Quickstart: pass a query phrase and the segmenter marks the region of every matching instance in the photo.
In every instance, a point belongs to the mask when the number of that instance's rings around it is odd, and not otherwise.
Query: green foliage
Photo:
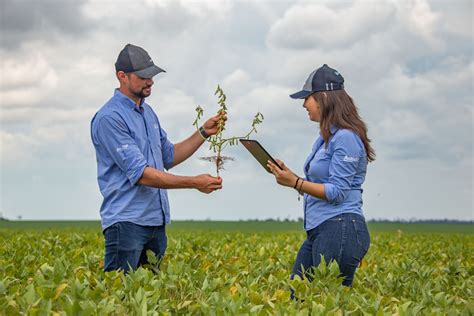
[[[301,231],[302,222],[292,221],[267,219],[267,220],[230,221],[217,221],[203,220],[181,221],[179,220],[173,221],[173,225],[169,226],[170,230],[180,229],[184,230],[195,229],[218,230],[223,231],[242,231],[249,232],[272,231]],[[445,233],[468,234],[474,234],[474,226],[468,223],[458,224],[429,224],[407,223],[379,223],[369,222],[368,227],[371,232],[395,232],[400,230],[404,233]],[[100,221],[30,221],[22,220],[20,221],[0,221],[0,231],[2,228],[17,229],[48,229],[71,228],[100,229],[101,225]]]
[[[353,288],[341,287],[338,268],[335,263],[323,263],[313,272],[315,280],[311,283],[306,280],[289,280],[289,274],[299,247],[304,238],[303,232],[232,232],[201,230],[170,230],[167,254],[160,265],[152,253],[147,254],[151,264],[147,269],[140,268],[126,275],[121,272],[103,273],[104,240],[101,233],[95,229],[31,230],[0,229],[0,315],[42,315],[46,314],[65,315],[157,315],[192,314],[214,315],[233,314],[266,315],[308,315],[313,314],[342,315],[346,314],[361,315],[473,315],[474,279],[473,236],[453,234],[406,234],[397,232],[372,234],[372,244],[363,267],[357,271]],[[289,288],[294,288],[296,296],[305,301],[291,301]]]

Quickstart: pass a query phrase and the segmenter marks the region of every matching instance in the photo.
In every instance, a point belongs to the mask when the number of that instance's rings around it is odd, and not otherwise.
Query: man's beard
[[[144,93],[144,90],[148,88],[152,88],[150,87],[146,87],[142,89],[138,92],[133,92],[133,94],[139,98],[143,99],[144,98],[148,97],[151,93],[151,91],[150,89],[150,93]]]

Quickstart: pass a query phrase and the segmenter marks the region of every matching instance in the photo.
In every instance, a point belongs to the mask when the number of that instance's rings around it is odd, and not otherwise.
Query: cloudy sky
[[[300,89],[310,72],[326,63],[344,75],[348,92],[355,100],[366,123],[377,154],[376,162],[369,164],[364,190],[364,211],[367,218],[430,218],[473,219],[473,6],[470,0],[438,1],[415,0],[393,1],[185,1],[28,0],[1,0],[0,65],[0,161],[1,194],[0,211],[6,218],[41,219],[98,219],[101,196],[97,186],[95,153],[90,140],[89,129],[91,117],[111,96],[118,85],[114,75],[114,63],[119,52],[127,42],[144,47],[159,66],[168,71],[156,77],[153,93],[147,100],[157,113],[171,141],[179,142],[193,132],[194,109],[199,103],[205,110],[205,116],[211,116],[217,108],[214,90],[219,83],[226,93],[229,107],[228,136],[239,136],[248,131],[254,114],[260,110],[266,117],[255,138],[297,173],[302,174],[302,166],[319,131],[318,126],[309,121],[301,102],[290,99],[287,95]],[[294,190],[278,186],[242,146],[227,148],[225,154],[236,158],[223,170],[224,189],[206,196],[192,189],[169,191],[172,219],[253,219],[302,217],[302,205]],[[169,172],[181,175],[215,173],[211,164],[197,159],[210,153],[204,145],[195,155]]]

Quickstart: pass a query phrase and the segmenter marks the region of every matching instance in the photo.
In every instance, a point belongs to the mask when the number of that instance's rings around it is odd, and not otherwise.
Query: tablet
[[[271,173],[271,172],[267,166],[268,159],[269,160],[270,160],[282,170],[283,170],[275,160],[275,159],[270,156],[270,155],[263,147],[259,142],[255,140],[243,139],[239,139],[242,144],[254,157],[265,169],[267,172]]]

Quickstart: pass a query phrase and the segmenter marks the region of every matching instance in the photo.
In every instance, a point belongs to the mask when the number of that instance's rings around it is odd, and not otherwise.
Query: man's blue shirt
[[[96,151],[98,170],[98,184],[103,197],[103,201],[100,211],[103,230],[115,223],[121,221],[126,221],[145,226],[158,226],[170,223],[170,208],[166,189],[159,189],[137,184],[147,166],[163,171],[172,167],[174,158],[174,146],[167,138],[166,132],[162,129],[158,118],[150,106],[144,102],[137,106],[134,101],[123,94],[117,89],[112,97],[94,116],[91,123],[91,138]]]
[[[362,183],[364,182],[367,168],[367,157],[364,145],[360,137],[351,130],[345,129],[338,129],[334,127],[330,129],[332,134],[327,147],[321,134],[314,143],[311,153],[305,162],[304,169],[306,180],[315,183],[320,183],[324,185],[327,200],[317,198],[307,194],[304,197],[304,229],[309,230],[315,228],[326,220],[342,213],[355,213],[363,216],[362,209]]]

